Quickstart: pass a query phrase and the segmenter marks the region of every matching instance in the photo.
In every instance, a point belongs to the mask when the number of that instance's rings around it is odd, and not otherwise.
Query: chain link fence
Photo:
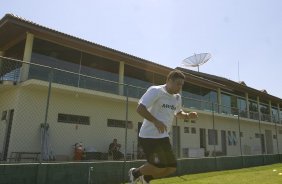
[[[120,172],[127,173],[126,168],[131,165],[131,161],[144,160],[145,156],[138,142],[138,133],[143,121],[142,117],[137,114],[136,107],[139,99],[145,92],[146,88],[116,82],[81,73],[77,73],[32,63],[28,63],[1,57],[0,62],[0,111],[1,115],[0,130],[0,143],[1,163],[7,164],[11,163],[88,162],[123,162],[124,166]],[[196,111],[199,115],[198,120],[186,121],[178,118],[174,121],[171,133],[171,140],[175,154],[179,159],[214,157],[226,157],[254,155],[281,154],[282,150],[282,128],[280,112],[265,114],[254,111],[226,106],[212,102],[189,98],[183,95],[183,107],[185,111]],[[115,138],[120,146],[115,153],[109,151],[109,147]]]

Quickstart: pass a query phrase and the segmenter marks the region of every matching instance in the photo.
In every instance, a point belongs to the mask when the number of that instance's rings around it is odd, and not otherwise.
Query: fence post
[[[50,71],[49,76],[48,92],[47,96],[46,107],[45,113],[44,124],[42,125],[44,129],[43,130],[43,135],[40,135],[45,137],[42,137],[41,144],[41,152],[40,163],[42,162],[44,154],[43,154],[45,147],[44,148],[45,143],[44,139],[46,138],[47,129],[48,125],[47,123],[49,107],[50,97],[52,84],[53,76],[54,75],[53,72],[53,67]]]
[[[245,167],[244,159],[242,151],[242,144],[241,135],[241,131],[240,116],[240,109],[238,109],[238,114],[237,119],[238,123],[239,135],[238,134],[239,138],[240,152],[241,157],[242,161],[242,167]]]
[[[126,84],[126,107],[125,122],[125,140],[124,155],[124,156],[123,173],[122,171],[123,175],[123,183],[125,183],[125,174],[126,176],[125,168],[127,156],[127,144],[128,128],[128,87]]]
[[[214,109],[214,103],[212,103],[212,126],[214,134],[213,135],[215,136],[216,135],[215,132],[215,116],[214,112],[215,114]],[[213,147],[214,151],[213,149],[215,160],[215,169],[218,170],[217,160],[216,149],[216,145],[214,141],[213,145]],[[215,140],[216,137],[214,137],[214,139]]]

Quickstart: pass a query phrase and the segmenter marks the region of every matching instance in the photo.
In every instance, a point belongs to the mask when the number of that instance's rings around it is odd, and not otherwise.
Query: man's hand
[[[198,117],[198,116],[197,112],[189,112],[191,113],[187,113],[188,120],[189,119],[197,119]]]
[[[157,129],[158,129],[159,133],[164,133],[164,131],[167,131],[167,127],[166,126],[163,122],[159,121],[155,121],[154,124]]]

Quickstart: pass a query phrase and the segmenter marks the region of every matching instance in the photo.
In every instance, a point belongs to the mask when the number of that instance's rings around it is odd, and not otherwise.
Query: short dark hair
[[[167,76],[167,82],[169,79],[173,80],[178,79],[185,79],[185,75],[179,70],[172,70]]]

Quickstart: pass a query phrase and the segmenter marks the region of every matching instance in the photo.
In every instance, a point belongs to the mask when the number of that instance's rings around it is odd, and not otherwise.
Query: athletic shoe
[[[131,168],[128,173],[129,177],[129,184],[137,184],[137,183],[139,179],[134,177],[133,172],[134,169],[137,169],[135,168]]]
[[[139,178],[142,184],[151,184],[149,183],[146,181],[145,182],[144,175],[140,176]]]

